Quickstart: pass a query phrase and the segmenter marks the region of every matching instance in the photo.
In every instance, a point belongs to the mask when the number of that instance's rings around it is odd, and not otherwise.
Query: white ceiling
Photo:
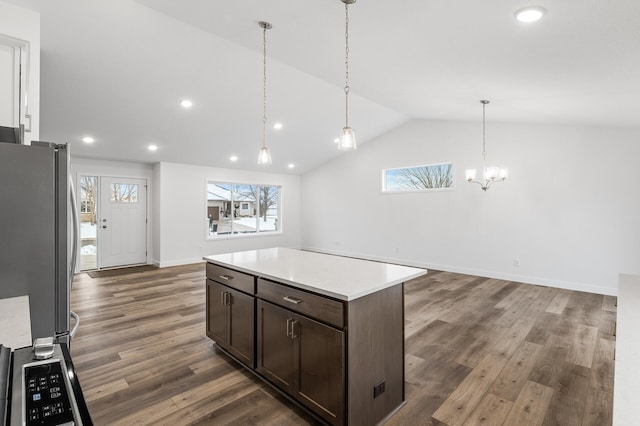
[[[85,157],[144,162],[169,161],[212,166],[255,169],[262,128],[262,32],[257,23],[264,19],[274,24],[268,35],[268,123],[283,122],[282,131],[269,130],[267,142],[275,162],[267,170],[282,173],[303,173],[339,155],[333,141],[344,124],[344,4],[338,0],[254,0],[232,1],[190,0],[8,0],[41,13],[41,139],[72,143],[72,153]],[[360,0],[350,8],[351,82],[350,124],[356,131],[361,144],[413,118],[481,121],[480,99],[489,99],[487,121],[640,127],[640,0],[535,0],[549,12],[538,24],[521,24],[512,16],[515,10],[532,3],[510,0],[404,0],[400,1]],[[183,111],[178,102],[185,97],[192,99],[195,107]],[[97,138],[93,146],[78,142],[85,133]],[[151,154],[144,147],[155,142],[161,149]],[[228,159],[233,153],[241,159],[233,165]],[[289,162],[297,165],[293,170],[286,169]]]

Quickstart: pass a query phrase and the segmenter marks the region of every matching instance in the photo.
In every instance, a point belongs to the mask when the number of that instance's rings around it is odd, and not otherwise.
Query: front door
[[[147,220],[146,211],[147,192],[146,179],[139,179],[102,177],[100,185],[100,200],[98,224],[99,262],[100,268],[146,263]]]

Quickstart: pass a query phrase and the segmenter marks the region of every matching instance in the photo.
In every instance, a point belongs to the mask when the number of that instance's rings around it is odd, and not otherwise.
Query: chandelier
[[[486,145],[485,130],[486,126],[485,119],[485,108],[489,101],[487,100],[481,100],[483,111],[483,161],[482,180],[476,180],[477,173],[477,169],[469,169],[465,170],[465,178],[470,183],[476,183],[480,185],[483,191],[487,191],[489,187],[492,183],[503,181],[507,179],[508,175],[508,169],[506,168],[492,166],[487,168],[486,163]]]

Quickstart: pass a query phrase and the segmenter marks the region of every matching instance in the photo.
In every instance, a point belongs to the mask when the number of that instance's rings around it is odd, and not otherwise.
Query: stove
[[[0,418],[5,426],[47,426],[51,425],[62,426],[91,426],[92,422],[73,366],[67,344],[54,343],[52,339],[36,339],[33,346],[19,349],[13,351],[0,345]]]

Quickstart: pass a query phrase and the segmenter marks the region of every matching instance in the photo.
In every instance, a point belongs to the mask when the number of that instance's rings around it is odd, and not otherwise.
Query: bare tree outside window
[[[388,192],[420,191],[427,190],[448,189],[452,188],[454,183],[453,166],[451,163],[439,164],[400,168],[383,170],[383,191]]]
[[[281,229],[279,205],[281,186],[272,186],[249,184],[240,184],[213,182],[208,182],[207,189],[207,209],[208,237],[233,234],[250,234],[279,231]],[[228,208],[230,214],[226,213]]]
[[[264,222],[267,222],[268,213],[271,208],[277,206],[278,202],[278,187],[270,186],[249,185],[243,187],[246,191],[239,194],[251,200],[258,200],[260,216],[261,216]]]
[[[93,176],[82,176],[80,180],[81,206],[81,213],[91,218],[87,221],[95,224],[96,220],[97,194],[97,177]]]
[[[138,200],[137,194],[138,192],[138,185],[134,184],[130,184],[113,183],[111,186],[111,202],[118,203],[136,203]]]

